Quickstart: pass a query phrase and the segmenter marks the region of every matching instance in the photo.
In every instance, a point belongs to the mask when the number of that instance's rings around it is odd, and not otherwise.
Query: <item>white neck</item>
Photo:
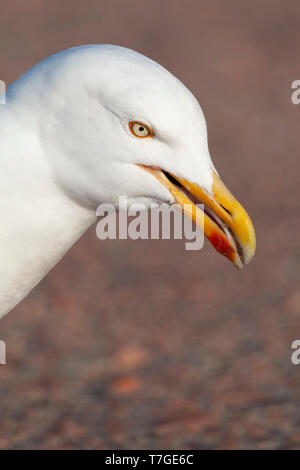
[[[50,165],[39,144],[38,131],[25,123],[20,126],[14,113],[5,105],[0,105],[0,318],[22,299],[47,273],[63,256],[76,241],[96,219],[95,211],[80,206],[65,194],[55,181]]]

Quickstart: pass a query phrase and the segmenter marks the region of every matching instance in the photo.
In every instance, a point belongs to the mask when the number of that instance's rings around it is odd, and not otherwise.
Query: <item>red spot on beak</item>
[[[222,236],[217,233],[214,233],[208,237],[210,241],[214,247],[219,253],[228,258],[232,261],[234,259],[234,255],[235,253],[233,248],[225,236]]]

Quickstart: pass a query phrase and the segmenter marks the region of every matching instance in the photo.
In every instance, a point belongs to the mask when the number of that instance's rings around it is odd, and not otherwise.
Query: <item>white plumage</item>
[[[207,194],[212,194],[214,169],[208,151],[205,119],[197,101],[184,85],[160,65],[136,52],[116,46],[94,45],[70,49],[50,57],[28,71],[18,80],[8,87],[6,105],[0,105],[0,218],[0,318],[23,298],[58,261],[72,245],[96,219],[95,212],[98,205],[104,202],[116,204],[120,195],[127,195],[129,202],[142,202],[148,205],[154,202],[174,202],[174,194],[155,177],[137,165],[156,167],[197,185]],[[151,139],[138,139],[131,134],[127,123],[131,121],[143,122],[154,130],[155,137]]]

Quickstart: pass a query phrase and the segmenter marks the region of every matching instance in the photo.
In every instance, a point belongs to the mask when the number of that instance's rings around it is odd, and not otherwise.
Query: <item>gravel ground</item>
[[[300,338],[300,274],[299,169],[299,107],[291,104],[291,82],[300,78],[300,3],[270,0],[151,1],[63,1],[12,0],[0,9],[1,79],[9,82],[37,61],[58,50],[84,43],[118,43],[138,50],[162,63],[187,84],[199,100],[207,117],[211,155],[224,180],[250,212],[256,228],[258,245],[255,260],[242,272],[238,272],[206,243],[200,252],[184,251],[184,241],[98,241],[93,227],[35,290],[0,323],[0,337],[7,343],[7,364],[0,366],[0,449],[176,449],[207,448],[220,449],[291,449],[300,447],[300,368],[291,363],[291,342]]]

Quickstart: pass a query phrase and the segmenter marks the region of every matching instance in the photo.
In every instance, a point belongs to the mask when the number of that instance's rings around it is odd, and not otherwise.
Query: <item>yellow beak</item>
[[[175,176],[156,168],[140,165],[139,166],[148,171],[154,176],[168,189],[182,209],[199,227],[217,251],[229,259],[238,269],[242,269],[244,265],[250,262],[255,252],[256,240],[254,228],[250,218],[245,210],[226,187],[215,171],[213,174],[212,195],[196,184]],[[197,217],[197,211],[201,211],[201,207],[196,204],[204,204],[204,215],[202,212],[202,217]]]

